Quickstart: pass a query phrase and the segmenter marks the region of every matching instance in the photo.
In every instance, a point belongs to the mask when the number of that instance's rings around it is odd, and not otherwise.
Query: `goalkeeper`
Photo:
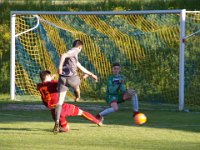
[[[118,103],[121,103],[128,100],[131,100],[132,104],[133,118],[137,113],[138,115],[138,97],[136,93],[133,89],[125,89],[125,83],[124,85],[125,80],[123,76],[124,75],[119,74],[120,68],[120,64],[118,63],[114,63],[112,67],[112,71],[113,73],[112,75],[108,77],[107,84],[106,98],[105,98],[110,107],[102,111],[96,115],[96,118],[102,121],[103,121],[103,116],[107,115],[114,112],[118,111]]]
[[[58,82],[55,80],[51,80],[54,78],[51,75],[50,71],[46,70],[40,72],[41,83],[38,83],[37,88],[40,92],[42,101],[45,106],[51,110],[52,119],[55,121],[55,108],[57,104],[58,100]],[[62,110],[60,115],[59,122],[58,130],[55,130],[57,131],[53,133],[61,132],[65,132],[69,131],[69,126],[67,122],[66,117],[71,116],[81,116],[86,119],[100,126],[102,125],[100,121],[96,119],[93,115],[87,112],[82,110],[76,106],[71,104],[63,103],[62,106]]]

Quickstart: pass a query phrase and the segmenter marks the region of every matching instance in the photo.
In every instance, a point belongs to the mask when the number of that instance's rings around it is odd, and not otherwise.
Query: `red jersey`
[[[44,105],[50,109],[55,108],[56,104],[57,106],[58,98],[58,88],[57,90],[58,82],[55,80],[51,80],[51,81],[39,83],[37,86],[37,88],[40,92],[42,101],[43,101]]]
[[[45,106],[50,109],[51,109],[51,114],[54,121],[55,121],[55,108],[57,104],[58,100],[58,88],[57,90],[58,82],[55,80],[51,80],[51,81],[39,83],[37,86],[37,88],[40,92],[42,101]],[[77,116],[79,111],[79,108],[77,106],[70,104],[63,103],[62,108],[62,109],[59,122],[60,122],[61,127],[66,128],[67,124],[66,117],[69,116]]]

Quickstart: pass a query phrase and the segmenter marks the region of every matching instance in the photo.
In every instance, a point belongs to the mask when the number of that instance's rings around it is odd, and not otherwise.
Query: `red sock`
[[[99,122],[99,120],[98,120],[91,114],[85,111],[83,111],[82,117],[83,117],[88,120],[96,124],[100,123]]]

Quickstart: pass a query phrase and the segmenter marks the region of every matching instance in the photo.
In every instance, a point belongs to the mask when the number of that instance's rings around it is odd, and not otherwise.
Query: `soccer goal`
[[[81,39],[84,43],[84,48],[78,57],[81,64],[99,76],[99,83],[95,83],[89,79],[81,81],[81,87],[82,95],[97,98],[104,98],[106,79],[111,72],[111,64],[119,61],[123,68],[121,73],[125,75],[127,82],[127,87],[135,88],[141,101],[148,101],[166,103],[178,104],[178,109],[183,110],[185,104],[200,105],[200,99],[199,92],[195,91],[200,88],[199,76],[200,64],[198,60],[199,50],[199,32],[200,12],[188,12],[185,10],[153,10],[149,11],[111,11],[67,12],[35,11],[11,11],[11,54],[10,91],[11,99],[25,95],[39,96],[39,92],[36,89],[36,84],[40,81],[38,73],[41,70],[47,69],[56,74],[60,55],[72,47],[72,42],[76,39]]]

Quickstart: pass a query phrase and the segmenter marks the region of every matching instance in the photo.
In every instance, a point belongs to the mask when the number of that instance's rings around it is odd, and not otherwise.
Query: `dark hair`
[[[120,68],[120,64],[116,62],[117,63],[113,63],[112,67],[119,66]]]
[[[44,81],[47,75],[51,75],[51,72],[48,70],[43,70],[45,71],[40,71],[40,77],[41,81]]]
[[[83,43],[81,40],[75,40],[73,43],[73,47],[77,47],[84,44]]]

